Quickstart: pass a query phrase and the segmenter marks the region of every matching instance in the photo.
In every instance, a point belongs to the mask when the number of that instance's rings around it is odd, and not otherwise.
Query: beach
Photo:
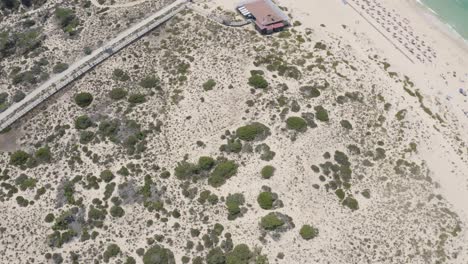
[[[468,264],[468,98],[459,91],[468,90],[468,44],[428,8],[416,0],[273,0],[277,7],[268,2],[236,10],[240,0],[195,0],[186,3],[187,8],[95,66],[17,121],[4,133],[0,133],[0,208],[4,213],[0,225],[0,263],[56,263],[77,260],[81,262],[142,263],[162,255],[168,259],[164,263],[295,263]],[[31,17],[43,31],[42,48],[26,57],[14,52],[0,61],[5,90],[14,98],[18,90],[28,94],[41,84],[13,83],[15,70],[29,75],[39,68],[53,73],[56,66],[66,62],[71,68],[88,49],[97,52],[110,40],[138,24],[145,17],[154,17],[172,1],[91,1],[86,8],[82,3],[53,1],[53,5],[63,5],[81,19],[82,28],[70,37],[54,16],[57,11],[44,5],[44,13],[30,10]],[[0,25],[23,26],[22,14],[15,13]],[[247,13],[260,19],[246,24]]]

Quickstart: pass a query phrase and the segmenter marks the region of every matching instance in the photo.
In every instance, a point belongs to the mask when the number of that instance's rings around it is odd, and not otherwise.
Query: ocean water
[[[460,34],[464,39],[468,41],[468,0],[421,0],[421,2],[433,11],[439,16],[441,20],[447,24]]]

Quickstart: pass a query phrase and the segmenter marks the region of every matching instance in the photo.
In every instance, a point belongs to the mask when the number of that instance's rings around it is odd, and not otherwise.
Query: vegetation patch
[[[211,79],[210,79],[203,84],[203,88],[205,91],[209,91],[213,89],[216,85],[216,84],[215,80]]]
[[[294,117],[289,117],[286,121],[287,127],[288,129],[293,130],[300,132],[305,132],[307,129],[307,125],[306,121],[302,118],[301,117],[293,116]]]
[[[315,108],[314,106],[315,113],[315,117],[320,121],[324,122],[328,122],[329,120],[328,111],[324,108],[321,106],[316,106]]]
[[[254,74],[249,78],[248,83],[249,85],[255,88],[260,89],[264,89],[268,87],[269,85],[268,83],[262,75],[256,74]]]
[[[319,232],[319,230],[318,229],[313,227],[314,226],[308,225],[306,224],[301,227],[300,232],[299,232],[302,238],[306,240],[310,240],[318,236]]]
[[[240,127],[236,130],[236,136],[240,139],[246,141],[263,140],[267,138],[271,133],[270,134],[270,129],[266,126],[258,122],[254,122],[254,123],[244,126]]]
[[[237,217],[241,217],[243,214],[241,207],[245,202],[245,199],[243,195],[244,194],[238,193],[234,194],[231,194],[227,196],[226,201],[226,207],[228,211],[228,218],[229,220],[233,220],[237,218]]]
[[[90,93],[86,92],[83,92],[76,94],[74,98],[75,99],[75,103],[79,106],[83,108],[87,107],[88,106],[92,103],[93,99],[93,97]]]
[[[274,175],[275,169],[274,167],[270,165],[267,165],[262,168],[261,173],[262,178],[267,179],[269,179]]]

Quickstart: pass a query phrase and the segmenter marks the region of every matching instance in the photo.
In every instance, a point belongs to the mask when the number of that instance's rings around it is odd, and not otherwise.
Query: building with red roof
[[[237,9],[242,15],[248,19],[252,19],[255,23],[255,26],[258,31],[263,34],[271,34],[282,30],[290,25],[288,18],[271,0],[249,0],[242,3],[238,5]]]

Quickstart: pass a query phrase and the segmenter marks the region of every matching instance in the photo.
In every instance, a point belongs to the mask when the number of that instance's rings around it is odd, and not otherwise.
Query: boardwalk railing
[[[174,16],[186,7],[187,0],[178,0],[173,3],[165,7],[154,14],[133,26],[122,32],[116,37],[89,55],[73,63],[68,69],[61,73],[53,76],[47,81],[31,92],[21,101],[11,106],[0,114],[0,131],[2,131],[54,94],[94,67],[113,55],[131,43],[138,39]]]

